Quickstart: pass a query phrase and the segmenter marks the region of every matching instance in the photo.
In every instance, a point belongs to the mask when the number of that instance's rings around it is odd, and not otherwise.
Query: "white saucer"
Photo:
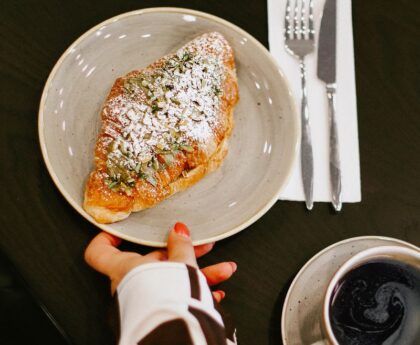
[[[321,251],[309,260],[302,268],[296,276],[289,289],[283,307],[281,325],[282,339],[284,345],[309,345],[314,343],[322,338],[320,326],[321,312],[324,295],[328,285],[333,275],[344,262],[357,253],[365,249],[385,245],[392,245],[409,247],[418,249],[416,246],[400,240],[386,237],[376,236],[362,236],[348,239],[334,244]]]

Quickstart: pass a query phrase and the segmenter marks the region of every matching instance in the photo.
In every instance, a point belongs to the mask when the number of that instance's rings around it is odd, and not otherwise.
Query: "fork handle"
[[[301,122],[302,126],[301,137],[301,164],[302,178],[307,209],[310,210],[313,208],[313,156],[311,134],[307,96],[306,79],[306,68],[304,59],[300,59],[301,83],[302,94],[301,99]]]
[[[341,193],[341,166],[339,152],[339,145],[337,124],[336,115],[336,104],[335,98],[336,92],[336,88],[335,84],[327,84],[326,88],[327,92],[329,113],[330,131],[330,179],[332,190],[332,202],[333,206],[337,212],[341,210],[342,206]]]

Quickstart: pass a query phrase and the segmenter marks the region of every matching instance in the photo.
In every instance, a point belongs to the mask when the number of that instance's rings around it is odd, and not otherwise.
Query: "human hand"
[[[181,223],[176,223],[174,227],[170,232],[168,239],[168,245],[167,249],[154,251],[144,255],[134,252],[126,252],[120,251],[117,247],[122,241],[121,239],[105,232],[99,233],[90,243],[86,249],[85,254],[85,260],[91,267],[99,272],[108,276],[111,281],[111,291],[113,295],[118,285],[126,274],[134,268],[140,265],[153,262],[165,261],[180,262],[198,268],[196,258],[204,255],[210,251],[213,247],[214,243],[207,244],[194,247],[192,245],[189,230],[185,224]],[[232,274],[236,271],[237,265],[233,262],[223,262],[200,269],[205,276],[209,285],[216,285],[230,278]],[[221,290],[213,291],[214,298],[219,302],[225,297],[225,292]]]

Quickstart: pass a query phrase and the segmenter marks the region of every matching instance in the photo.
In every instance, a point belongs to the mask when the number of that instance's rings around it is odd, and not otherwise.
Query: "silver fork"
[[[307,209],[311,210],[313,206],[313,158],[309,115],[307,97],[305,56],[314,51],[314,38],[315,34],[313,22],[313,0],[309,0],[309,10],[307,10],[307,6],[306,0],[294,0],[293,11],[291,5],[291,1],[287,0],[285,14],[284,34],[286,50],[297,59],[299,60],[301,75],[301,88],[302,92],[301,99],[301,121],[302,125],[301,142],[301,160],[303,184]]]

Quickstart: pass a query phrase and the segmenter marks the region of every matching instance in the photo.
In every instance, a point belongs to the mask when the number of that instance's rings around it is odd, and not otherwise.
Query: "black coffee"
[[[330,320],[335,337],[341,345],[420,345],[420,269],[394,260],[375,260],[362,265],[347,273],[337,285],[330,301]]]

